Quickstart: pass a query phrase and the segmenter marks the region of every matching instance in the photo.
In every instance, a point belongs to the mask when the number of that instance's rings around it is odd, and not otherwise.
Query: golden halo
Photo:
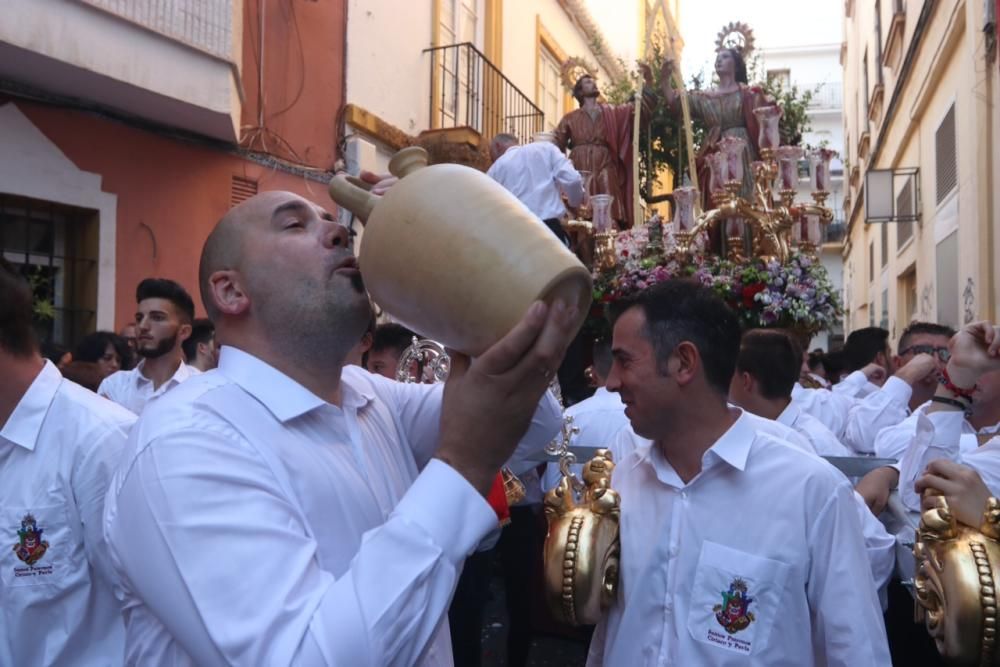
[[[754,50],[754,38],[752,29],[745,23],[741,22],[730,22],[720,30],[717,36],[716,43],[716,51],[718,52],[724,49],[733,49],[740,53],[740,54],[745,61]]]
[[[581,57],[573,56],[566,59],[562,64],[560,70],[562,83],[568,90],[572,90],[577,80],[582,76],[586,74],[596,79],[596,74],[597,68]]]

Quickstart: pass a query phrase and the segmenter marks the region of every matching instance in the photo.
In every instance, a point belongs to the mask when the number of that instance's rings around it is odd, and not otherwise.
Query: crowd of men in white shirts
[[[194,302],[177,283],[145,280],[137,293],[137,348],[143,363],[105,378],[96,394],[68,381],[40,354],[32,331],[32,291],[11,265],[0,266],[0,529],[9,539],[0,556],[3,616],[0,665],[452,665],[448,610],[466,560],[496,539],[499,521],[485,498],[504,463],[519,469],[560,432],[564,414],[548,387],[573,337],[573,306],[535,303],[515,329],[475,360],[455,353],[446,384],[401,384],[351,364],[373,316],[345,228],[323,209],[291,193],[267,191],[233,208],[212,230],[200,258],[198,289],[221,348],[216,369],[201,373],[186,367],[180,347],[194,322]],[[574,446],[610,446],[616,462],[612,484],[621,496],[621,568],[618,595],[593,633],[587,665],[892,665],[884,615],[896,540],[877,519],[894,487],[910,510],[919,512],[922,490],[935,489],[948,498],[959,520],[977,526],[987,498],[1000,490],[1000,336],[994,326],[979,322],[958,330],[918,323],[905,330],[893,356],[884,332],[864,331],[847,343],[857,369],[828,388],[801,385],[802,352],[795,338],[779,331],[742,331],[734,313],[709,290],[691,282],[670,280],[621,303],[613,315],[613,339],[595,347],[593,372],[600,386],[593,397],[566,409],[579,429]],[[854,483],[822,456],[871,455],[898,460]],[[558,480],[551,469],[536,481],[540,492]]]

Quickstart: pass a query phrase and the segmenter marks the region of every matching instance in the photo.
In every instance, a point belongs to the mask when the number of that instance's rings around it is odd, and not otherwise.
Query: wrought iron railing
[[[431,127],[435,129],[443,128],[470,127],[488,139],[499,132],[512,133],[522,141],[529,141],[533,135],[543,129],[544,113],[471,43],[467,42],[424,49],[431,55],[431,92],[430,107]]]

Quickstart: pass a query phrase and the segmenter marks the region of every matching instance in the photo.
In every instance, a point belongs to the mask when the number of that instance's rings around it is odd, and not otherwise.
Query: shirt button
[[[685,491],[681,491],[681,495],[682,499],[686,500],[688,497],[688,493]]]
[[[677,545],[671,545],[669,548],[668,553],[670,557],[676,557],[678,553],[678,549]]]

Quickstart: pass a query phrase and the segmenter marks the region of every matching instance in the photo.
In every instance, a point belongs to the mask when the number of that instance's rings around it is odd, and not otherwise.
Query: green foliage
[[[33,298],[33,313],[36,320],[40,322],[47,322],[53,320],[55,316],[55,310],[53,296],[52,276],[46,271],[47,267],[33,266],[24,271],[32,292]]]

